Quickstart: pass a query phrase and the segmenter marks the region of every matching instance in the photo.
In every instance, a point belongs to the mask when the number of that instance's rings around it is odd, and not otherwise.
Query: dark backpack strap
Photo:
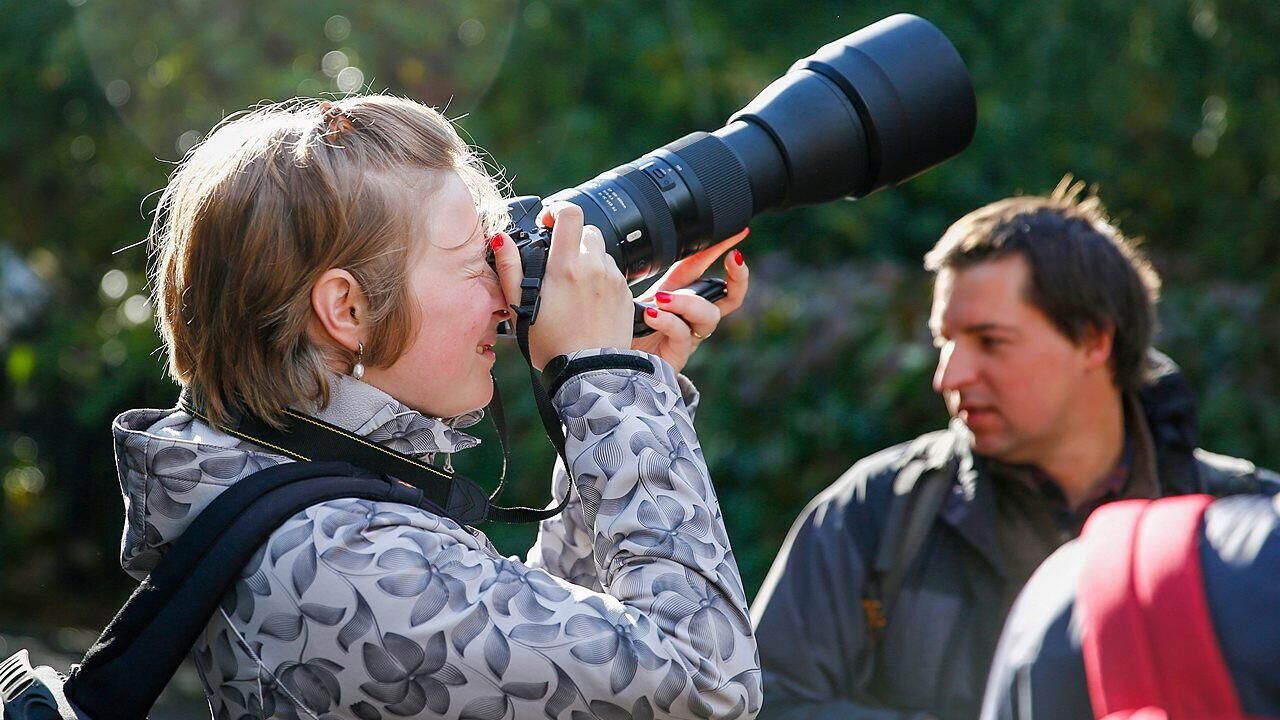
[[[894,541],[885,545],[885,549],[893,553],[891,562],[886,554],[887,569],[880,578],[884,616],[887,621],[907,575],[922,550],[929,533],[936,523],[937,517],[952,485],[952,473],[950,468],[938,468],[921,474],[907,499],[906,510],[899,520]]]
[[[72,673],[65,686],[67,697],[90,718],[143,719],[246,564],[283,522],[304,509],[333,499],[354,498],[411,504],[445,516],[443,510],[424,498],[422,490],[406,483],[358,470],[348,463],[299,463],[280,464],[242,479],[218,496],[197,518],[130,597]]]
[[[1203,512],[1213,499],[1206,495],[1188,495],[1155,501],[1134,500],[1109,503],[1093,513],[1081,534],[1086,561],[1078,583],[1077,607],[1082,621],[1082,653],[1095,717],[1127,717],[1145,708],[1161,709],[1169,720],[1242,717],[1240,702],[1213,629],[1204,588],[1199,551]]]
[[[936,455],[950,452],[951,445],[935,445],[937,440],[912,448],[910,458],[894,479],[895,496],[889,510],[876,555],[863,586],[863,606],[872,647],[879,646],[882,635],[907,575],[922,550],[956,476],[957,462],[955,458],[940,464]]]

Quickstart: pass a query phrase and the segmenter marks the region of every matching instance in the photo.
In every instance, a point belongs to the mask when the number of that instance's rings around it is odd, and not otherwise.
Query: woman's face
[[[496,328],[508,311],[496,274],[487,262],[488,238],[480,222],[472,195],[455,171],[406,171],[407,206],[413,215],[409,245],[407,284],[410,301],[416,304],[411,344],[390,367],[368,368],[363,379],[416,410],[439,418],[453,417],[488,405],[493,391],[490,372],[495,360]]]

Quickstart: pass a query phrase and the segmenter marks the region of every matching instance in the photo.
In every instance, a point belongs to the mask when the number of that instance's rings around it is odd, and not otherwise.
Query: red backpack
[[[1133,500],[1110,503],[1093,512],[1082,533],[1086,561],[1079,581],[1077,603],[1082,621],[1083,657],[1095,718],[1111,720],[1221,720],[1245,718],[1209,615],[1198,549],[1203,512],[1213,498],[1207,495],[1189,495],[1156,500]]]

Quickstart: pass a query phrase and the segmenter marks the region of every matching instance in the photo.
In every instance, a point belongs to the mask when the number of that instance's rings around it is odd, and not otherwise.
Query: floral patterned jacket
[[[274,532],[224,599],[193,651],[215,717],[357,718],[368,720],[401,717],[498,718],[751,718],[761,705],[759,665],[740,576],[690,418],[697,393],[659,357],[627,350],[594,350],[573,355],[642,354],[655,370],[596,369],[568,378],[552,399],[566,426],[567,455],[579,492],[562,514],[543,522],[526,562],[501,556],[483,534],[421,509],[393,503],[353,500],[325,502],[297,514]],[[126,515],[121,565],[140,579],[205,506],[238,479],[287,459],[219,432],[179,409],[126,411],[113,426]],[[331,402],[317,417],[395,449],[424,458],[474,447],[479,441],[457,429],[478,421],[478,413],[444,422],[415,412],[368,384],[334,375]],[[552,486],[557,500],[567,492],[567,478],[559,465]]]

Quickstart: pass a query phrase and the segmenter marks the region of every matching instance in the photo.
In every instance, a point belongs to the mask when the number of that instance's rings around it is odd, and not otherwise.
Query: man
[[[979,711],[986,677],[1002,622],[1018,592],[1041,561],[1077,533],[1092,508],[1114,499],[1206,492],[1218,495],[1259,491],[1268,483],[1250,464],[1198,450],[1194,403],[1186,384],[1170,361],[1150,350],[1160,280],[1146,260],[1108,220],[1097,197],[1082,198],[1083,185],[1065,180],[1050,196],[1005,198],[955,222],[926,257],[925,266],[936,275],[930,326],[940,353],[934,383],[953,419],[950,427],[865,458],[813,501],[796,522],[753,607],[765,681],[764,718],[975,718]]]

